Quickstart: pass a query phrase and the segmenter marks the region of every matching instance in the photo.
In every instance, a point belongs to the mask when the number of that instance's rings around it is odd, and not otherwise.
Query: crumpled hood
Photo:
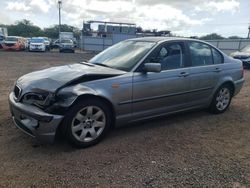
[[[99,80],[103,75],[104,79],[106,77],[117,76],[125,73],[126,72],[114,69],[113,69],[95,65],[91,65],[93,64],[88,65],[77,63],[79,64],[74,64],[62,66],[54,67],[38,71],[33,72],[25,75],[21,77],[17,80],[17,85],[22,89],[23,93],[35,91],[33,90],[43,90],[48,91],[54,93],[59,89],[73,82],[75,83],[78,79],[92,77],[92,80],[95,80],[95,75]]]

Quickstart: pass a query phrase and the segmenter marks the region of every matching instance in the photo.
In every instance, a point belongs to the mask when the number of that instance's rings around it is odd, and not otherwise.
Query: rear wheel
[[[72,107],[67,114],[69,114],[65,118],[63,123],[66,130],[65,134],[69,142],[75,146],[82,148],[90,146],[98,143],[107,133],[111,126],[112,121],[110,110],[106,104],[99,100],[94,100],[92,99],[87,101],[77,104]]]
[[[230,105],[233,93],[232,88],[229,84],[225,84],[221,86],[217,91],[210,106],[210,112],[217,114],[225,112],[229,106]]]

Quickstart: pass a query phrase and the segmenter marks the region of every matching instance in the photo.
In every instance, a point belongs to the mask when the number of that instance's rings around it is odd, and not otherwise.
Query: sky
[[[250,0],[175,0],[62,0],[62,24],[67,24],[75,26],[81,29],[84,21],[92,20],[109,21],[134,23],[144,29],[170,30],[173,33],[180,36],[202,36],[211,33],[217,33],[226,37],[234,35],[246,37],[248,32],[248,28],[250,21]],[[17,20],[26,19],[30,20],[33,24],[42,28],[51,26],[58,23],[58,8],[57,4],[58,0],[0,0],[0,24],[13,24]]]

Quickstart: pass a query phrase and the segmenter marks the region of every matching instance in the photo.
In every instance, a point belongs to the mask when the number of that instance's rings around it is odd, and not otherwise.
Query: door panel
[[[216,85],[219,78],[220,72],[216,72],[217,65],[209,65],[211,66],[192,67],[190,70],[190,93],[188,97],[189,102],[193,104],[194,105],[205,103],[209,100],[212,94],[213,90]]]
[[[133,100],[132,104],[133,114],[134,118],[138,118],[141,116],[151,116],[181,109],[184,107],[187,101],[187,93],[189,89],[189,78],[187,74],[182,75],[189,72],[189,68],[183,68],[181,69],[172,70],[168,70],[158,73],[134,73],[133,80]]]
[[[190,42],[189,41],[188,46],[190,53],[191,61],[192,63],[190,69],[190,93],[188,97],[188,99],[190,106],[195,105],[202,105],[208,104],[209,101],[211,101],[212,96],[214,89],[217,84],[223,69],[222,68],[223,59],[220,58],[218,52],[214,51],[216,50],[204,43],[198,42]],[[213,56],[217,55],[216,62],[214,57]]]

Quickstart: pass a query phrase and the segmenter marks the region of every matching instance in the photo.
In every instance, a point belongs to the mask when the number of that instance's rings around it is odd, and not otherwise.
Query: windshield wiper
[[[107,65],[99,63],[94,63],[94,65],[97,65],[110,68],[114,68]]]
[[[94,65],[90,63],[84,62],[78,62],[81,64],[87,65],[93,67],[94,67]]]

